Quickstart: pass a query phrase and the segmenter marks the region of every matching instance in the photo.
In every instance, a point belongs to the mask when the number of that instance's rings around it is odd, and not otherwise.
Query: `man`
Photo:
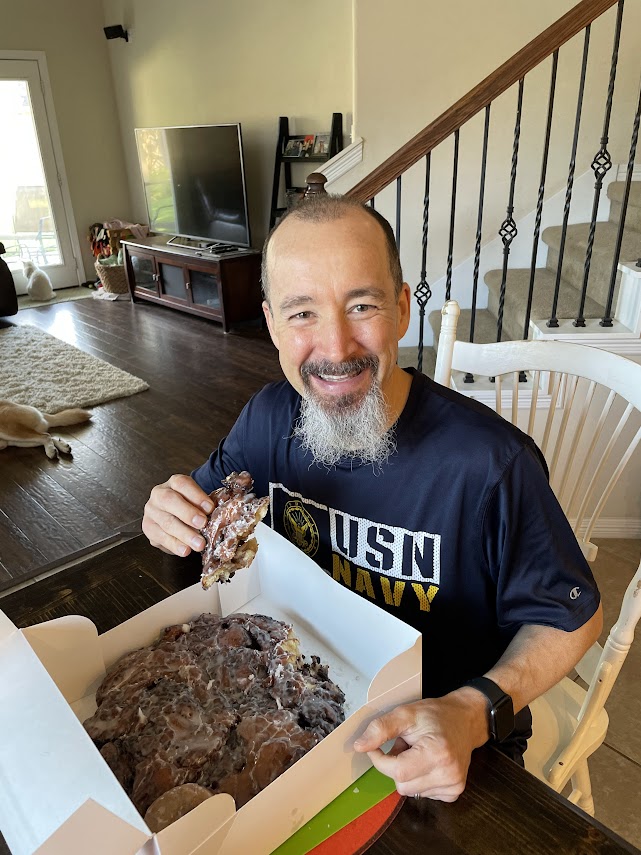
[[[268,386],[249,401],[227,439],[193,477],[175,476],[152,491],[142,528],[152,544],[181,556],[205,546],[199,532],[212,505],[207,496],[231,470],[249,470],[259,495],[270,494],[272,526],[295,542],[338,581],[422,630],[424,701],[399,707],[371,723],[354,747],[369,752],[376,767],[396,781],[398,791],[453,802],[463,790],[472,751],[493,736],[504,751],[519,760],[530,732],[527,704],[562,678],[597,638],[603,625],[598,591],[575,538],[548,485],[545,464],[531,440],[487,408],[396,364],[398,343],[409,324],[410,291],[402,276],[392,230],[378,213],[348,199],[320,196],[302,204],[281,221],[266,242],[263,266],[264,312],[287,382]],[[397,741],[389,756],[379,749],[391,738]]]

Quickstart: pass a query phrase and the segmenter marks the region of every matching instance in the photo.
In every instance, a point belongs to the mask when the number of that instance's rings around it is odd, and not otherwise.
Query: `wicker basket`
[[[120,294],[124,294],[129,292],[124,265],[114,265],[108,266],[99,264],[96,260],[95,265],[96,272],[105,291],[111,293]]]

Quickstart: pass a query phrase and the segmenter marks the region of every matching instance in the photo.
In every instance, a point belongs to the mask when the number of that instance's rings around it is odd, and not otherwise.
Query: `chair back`
[[[641,366],[621,356],[586,345],[553,341],[520,341],[485,344],[472,344],[455,340],[460,307],[454,300],[445,303],[434,380],[450,387],[454,371],[493,379],[494,409],[534,438],[545,456],[550,470],[550,481],[588,561],[596,558],[597,549],[590,538],[607,500],[641,439]],[[618,619],[603,648],[596,642],[575,667],[589,689],[581,698],[567,742],[558,744],[555,759],[543,778],[559,793],[571,778],[574,789],[571,799],[593,813],[593,808],[586,759],[603,741],[608,726],[604,707],[633,641],[635,628],[641,616],[641,565],[626,589]],[[569,681],[564,681],[544,696],[557,701],[557,716],[571,708],[562,686],[576,687]]]
[[[435,381],[450,387],[453,371],[493,378],[495,410],[534,438],[548,462],[551,484],[588,560],[595,559],[597,547],[591,543],[592,534],[607,500],[641,439],[641,365],[623,357],[591,346],[555,341],[516,341],[487,344],[473,344],[456,340],[456,328],[460,310],[456,301],[448,301],[442,309],[443,318],[437,353]]]

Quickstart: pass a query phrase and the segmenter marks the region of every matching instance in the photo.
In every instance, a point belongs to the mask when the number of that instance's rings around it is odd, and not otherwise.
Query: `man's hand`
[[[417,795],[447,802],[454,802],[464,790],[472,751],[486,742],[489,737],[487,718],[487,701],[481,693],[468,687],[463,687],[441,698],[424,700],[411,704],[401,706],[371,722],[363,734],[354,744],[355,751],[367,751],[378,771],[395,780],[397,791],[402,795]],[[390,754],[383,753],[379,748],[392,738],[396,741]]]
[[[142,524],[142,530],[152,545],[165,552],[183,557],[187,556],[192,550],[201,551],[205,548],[205,540],[199,532],[207,522],[206,515],[212,512],[213,504],[208,495],[187,475],[173,475],[168,481],[153,488],[148,501],[145,506]]]

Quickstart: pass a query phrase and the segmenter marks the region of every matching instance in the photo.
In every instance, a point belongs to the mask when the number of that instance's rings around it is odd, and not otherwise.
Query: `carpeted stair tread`
[[[612,201],[621,204],[625,193],[626,181],[613,181],[608,185],[607,194],[608,198]],[[628,207],[641,208],[641,181],[633,181],[630,186],[630,191]]]
[[[596,223],[593,251],[593,255],[606,253],[609,258],[611,267],[614,247],[618,234],[619,226],[609,221]],[[567,225],[565,252],[567,254],[569,248],[577,248],[581,253],[584,262],[590,228],[590,223],[578,223]],[[626,228],[623,233],[621,252],[621,259],[628,260],[638,257],[639,234]],[[562,226],[549,226],[542,232],[542,239],[551,249],[558,250],[560,246],[562,231]]]
[[[641,181],[631,183],[628,205],[626,210],[625,229],[635,231],[641,234]],[[618,181],[611,183],[608,187],[608,196],[610,200],[610,207],[609,220],[614,223],[618,224],[620,222],[623,198],[625,194],[625,182]]]
[[[504,324],[513,340],[522,338],[525,319],[530,279],[530,269],[517,269],[508,271],[504,312]],[[534,320],[549,319],[551,311],[556,277],[553,272],[545,268],[536,269],[532,306],[530,316]],[[561,280],[557,313],[557,318],[573,318],[577,315],[580,299],[580,292]],[[489,290],[488,308],[494,313],[498,312],[499,294],[502,275],[500,269],[487,272],[484,278]],[[602,318],[604,313],[604,307],[588,296],[586,300],[584,316],[588,318]]]
[[[588,295],[598,302],[606,304],[613,262],[613,255],[618,233],[618,225],[610,221],[596,224],[588,287]],[[590,227],[587,223],[568,225],[563,260],[563,279],[579,291],[582,287],[585,259]],[[562,233],[562,226],[550,226],[543,231],[543,239],[549,248],[548,267],[556,269]],[[619,258],[625,261],[636,260],[639,256],[641,241],[639,233],[625,228]]]
[[[490,343],[496,341],[497,325],[497,318],[487,309],[477,309],[475,318],[474,339],[475,343]],[[468,341],[471,321],[471,309],[461,309],[460,315],[457,327],[457,340]],[[442,315],[440,310],[436,310],[429,313],[428,320],[434,335],[434,347],[437,348],[440,332]],[[512,337],[504,330],[501,340],[508,340]]]
[[[418,349],[415,345],[410,347],[399,347],[398,360],[399,366],[403,368],[411,367],[416,368],[418,360]],[[423,350],[423,359],[422,372],[433,379],[436,360],[436,350],[431,346],[425,346]]]

